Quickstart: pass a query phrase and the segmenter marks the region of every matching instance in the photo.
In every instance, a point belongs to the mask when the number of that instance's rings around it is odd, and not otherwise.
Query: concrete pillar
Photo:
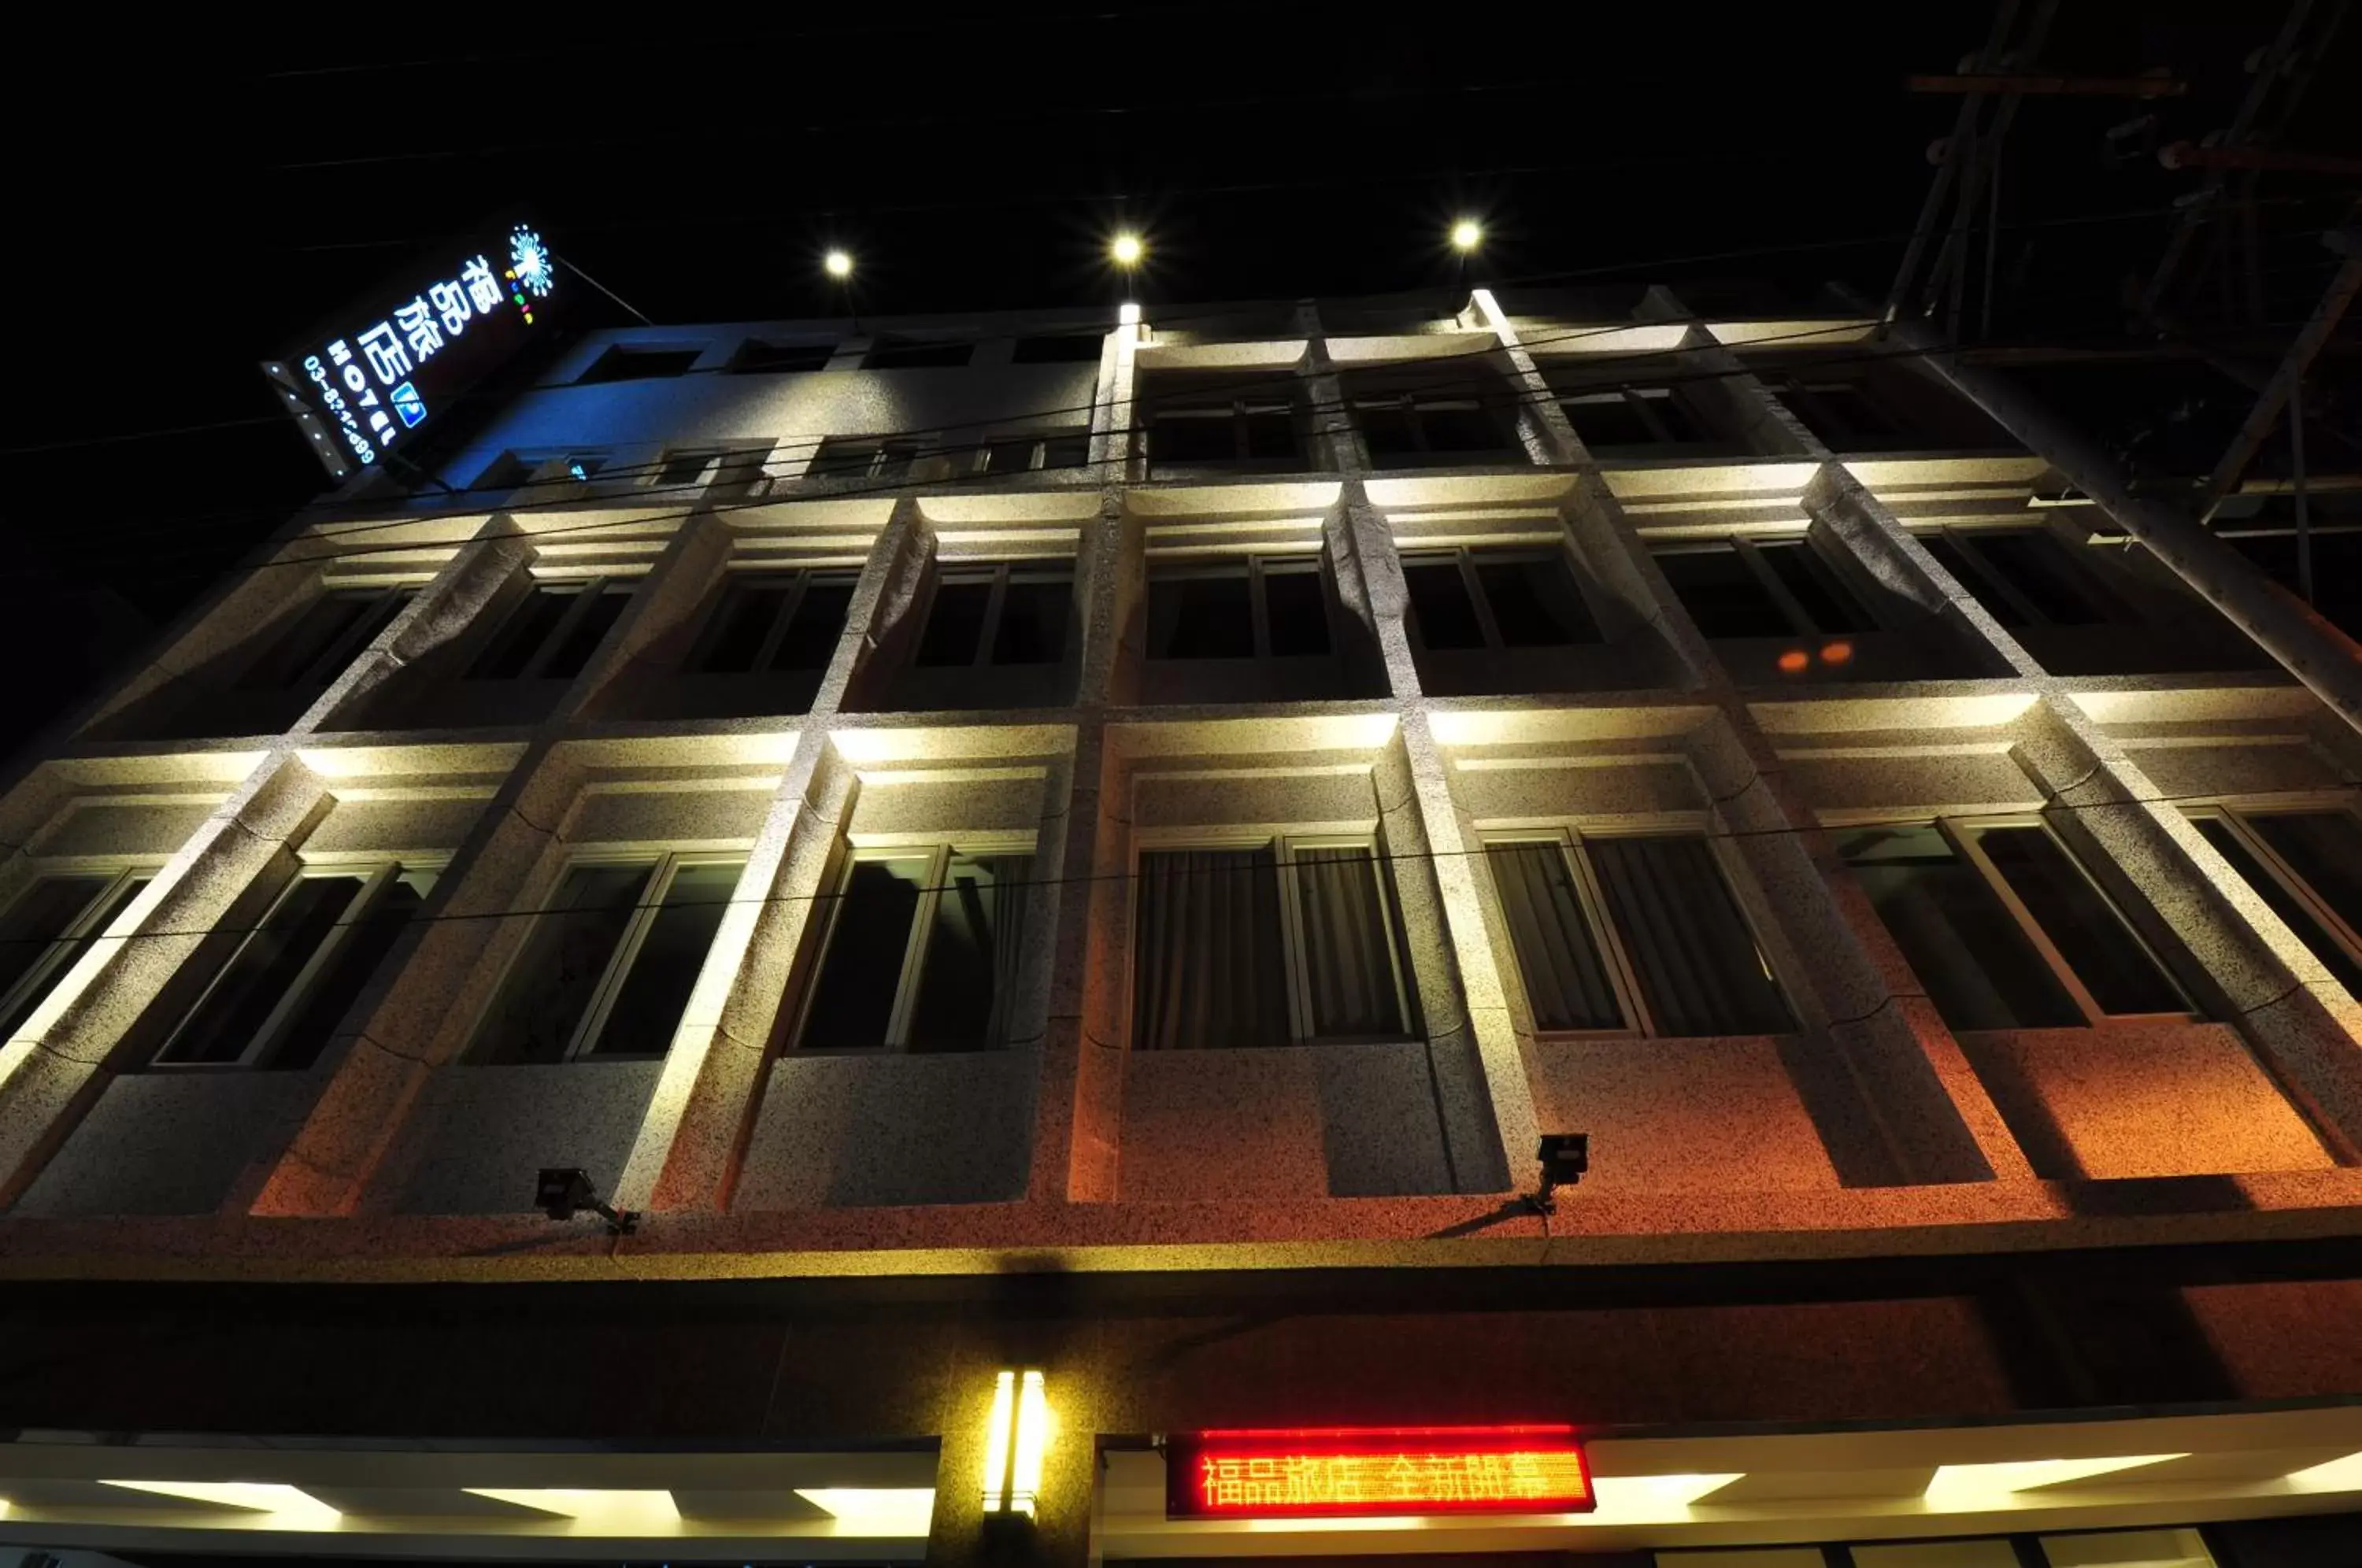
[[[0,1051],[0,1202],[13,1201],[74,1127],[119,1066],[114,1055],[160,988],[230,916],[257,878],[307,834],[329,804],[322,781],[292,755],[280,754],[263,760],[58,982]]]
[[[2063,477],[2354,726],[2362,727],[2362,646],[2247,561],[2181,508],[2134,495],[2106,455],[2081,433],[2055,418],[1998,370],[1961,362],[1935,332],[1917,323],[1899,323],[1892,328],[1893,339],[1912,354],[1915,366],[1974,403],[2021,443],[2050,463]]]
[[[462,635],[513,578],[534,559],[532,544],[503,513],[488,521],[480,536],[463,547],[411,604],[396,617],[295,723],[295,734],[352,728],[367,705],[409,666]]]

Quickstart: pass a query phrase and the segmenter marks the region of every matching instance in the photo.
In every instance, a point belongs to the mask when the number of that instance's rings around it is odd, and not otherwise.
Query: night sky
[[[816,260],[830,242],[858,254],[862,308],[880,314],[1053,304],[1111,293],[1101,248],[1120,221],[1150,237],[1152,304],[1388,292],[1450,282],[1441,233],[1462,212],[1488,222],[1481,277],[1568,283],[1760,276],[1803,286],[1839,277],[1882,293],[1930,179],[1926,151],[1958,104],[1902,91],[1905,72],[1953,70],[1992,25],[1989,2],[1861,6],[1384,6],[1257,3],[975,8],[929,22],[911,7],[800,7],[778,29],[719,19],[669,30],[652,9],[613,31],[458,10],[341,44],[324,35],[101,42],[19,67],[49,91],[15,97],[20,284],[6,525],[69,582],[100,582],[167,619],[326,482],[255,367],[319,317],[461,228],[528,214],[559,252],[660,323],[819,315],[835,308]],[[2122,333],[2121,279],[2154,259],[2167,221],[2152,215],[2189,182],[2146,161],[2103,170],[2100,132],[2141,105],[2050,99],[2027,106],[2003,178],[2003,331]],[[2068,5],[2046,63],[2119,74],[2162,63],[2189,73],[2191,94],[2156,105],[2169,138],[2219,126],[2244,85],[2238,61],[2279,18],[2217,4],[2112,5]],[[575,328],[629,319],[577,288]],[[2289,266],[2296,299],[2313,284],[2301,254]]]

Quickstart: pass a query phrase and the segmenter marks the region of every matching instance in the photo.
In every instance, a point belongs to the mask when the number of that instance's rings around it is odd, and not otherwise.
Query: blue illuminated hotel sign
[[[551,255],[535,229],[517,224],[482,241],[459,246],[315,332],[294,352],[262,367],[324,465],[336,479],[381,462],[524,344],[555,284]]]

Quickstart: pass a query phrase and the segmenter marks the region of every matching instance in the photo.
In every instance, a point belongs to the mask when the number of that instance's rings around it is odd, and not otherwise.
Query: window
[[[857,575],[844,571],[732,574],[686,668],[701,673],[747,673],[824,669],[833,656],[842,635]]]
[[[1654,447],[1712,445],[1716,439],[1671,385],[1639,382],[1608,384],[1554,376],[1551,379],[1562,411],[1586,448],[1595,456],[1650,455]]]
[[[1133,950],[1133,1049],[1215,1049],[1407,1038],[1416,1028],[1396,922],[1371,842],[1282,837],[1251,845],[1142,851],[1139,860]]]
[[[409,604],[414,590],[406,589],[332,591],[316,597],[245,671],[237,683],[243,690],[315,690],[326,687]]]
[[[905,479],[921,452],[921,444],[913,438],[869,437],[830,437],[821,442],[807,470],[807,478],[863,478],[891,482]]]
[[[1900,449],[1915,446],[1918,438],[1890,412],[1889,401],[1877,397],[1860,381],[1820,370],[1767,372],[1763,381],[1775,396],[1830,449],[1838,452]]]
[[[1600,635],[1562,553],[1546,550],[1461,550],[1405,555],[1402,564],[1410,603],[1409,629],[1418,649],[1437,652],[1481,648],[1504,649],[1565,646],[1600,640]]]
[[[1256,558],[1212,565],[1152,566],[1148,583],[1146,657],[1163,660],[1322,657],[1332,649],[1327,595],[1318,558]]]
[[[546,489],[568,479],[576,482],[587,482],[607,466],[608,455],[597,451],[524,453],[503,452],[480,477],[470,490],[477,492],[509,492],[520,490]],[[536,482],[535,476],[550,464],[556,464],[558,478]]]
[[[658,488],[684,488],[699,485],[724,455],[719,450],[708,448],[689,448],[667,452],[660,462],[655,482]]]
[[[2343,810],[2279,811],[2218,809],[2205,813],[2191,812],[2194,825],[2350,993],[2362,999],[2362,823]]]
[[[1088,463],[1089,435],[1087,429],[1078,428],[1035,434],[1014,435],[988,440],[977,452],[975,471],[995,477],[1037,470],[1050,470],[1085,466]]]
[[[2117,618],[2098,588],[2065,545],[2045,528],[2004,530],[1949,530],[1918,536],[1920,544],[2004,626],[2096,624]]]
[[[734,892],[745,861],[726,856],[668,855],[655,858],[580,860],[568,867],[518,953],[479,1032],[469,1060],[488,1064],[552,1064],[575,1060],[657,1057],[667,1053],[706,954]]]
[[[963,367],[969,363],[975,348],[972,343],[909,338],[888,336],[880,337],[862,359],[863,370],[887,370]]]
[[[1063,659],[1073,591],[1071,565],[1065,562],[1031,561],[944,566],[939,573],[913,662],[921,668],[1054,664]]]
[[[1374,465],[1383,469],[1481,461],[1525,461],[1527,457],[1518,439],[1514,414],[1504,388],[1493,388],[1491,372],[1480,370],[1467,373],[1466,379],[1485,381],[1489,396],[1450,386],[1396,391],[1386,389],[1383,381],[1360,377],[1346,378],[1346,395]]]
[[[309,1068],[408,923],[415,919],[434,879],[429,871],[389,864],[358,868],[304,868],[226,962],[153,1058],[158,1066]]]
[[[1021,337],[1015,341],[1011,355],[1012,362],[1021,364],[1054,363],[1097,363],[1101,357],[1105,338],[1096,333]]]
[[[793,373],[815,371],[824,369],[833,358],[837,346],[833,342],[808,344],[779,344],[751,338],[744,341],[727,367],[732,373]]]
[[[1242,391],[1242,378],[1218,387],[1190,388],[1187,383],[1144,381],[1142,392],[1151,469],[1157,474],[1197,469],[1265,471],[1288,471],[1307,466],[1289,374],[1262,376],[1253,391]]]
[[[619,345],[610,348],[579,376],[575,384],[593,384],[634,380],[678,377],[688,371],[703,351],[700,348],[639,348]]]
[[[52,987],[106,930],[152,878],[153,872],[145,869],[54,874],[39,877],[0,913],[0,1043],[6,1043],[35,1010]]]
[[[2114,1016],[2193,1013],[2191,1002],[2062,844],[2037,823],[1974,825],[1941,823],[1866,826],[1838,835],[1838,847],[1948,1024],[1959,1030],[2080,1026]]]
[[[469,679],[569,679],[579,673],[616,620],[635,585],[632,582],[594,579],[571,583],[535,583],[502,624],[466,673]]]
[[[1031,854],[971,852],[942,845],[932,848],[855,851],[848,860],[827,921],[820,956],[796,1037],[799,1050],[975,1051],[1005,1043],[1030,895]]]
[[[1652,557],[1701,632],[1709,638],[1778,637],[1857,632],[1873,629],[1877,623],[1837,570],[1807,540],[1755,541],[1737,539],[1722,544],[1669,546],[1651,550]]]
[[[1672,1037],[1782,1033],[1795,1028],[1794,1017],[1704,834],[1597,838],[1564,830],[1551,838],[1489,840],[1485,846],[1537,1029],[1548,1032],[1610,1032]]]

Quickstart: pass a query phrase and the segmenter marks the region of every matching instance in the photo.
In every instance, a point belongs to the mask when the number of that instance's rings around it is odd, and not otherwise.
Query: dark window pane
[[[1101,357],[1104,339],[1096,334],[1020,337],[1013,346],[1011,359],[1013,363],[1097,363]]]
[[[362,888],[365,878],[357,875],[298,878],[234,955],[157,1057],[160,1063],[219,1063],[235,1062],[254,1044],[262,1026]]]
[[[1551,646],[1598,640],[1598,633],[1580,598],[1570,572],[1562,558],[1540,560],[1487,560],[1480,556],[1473,564],[1503,643],[1509,647]]]
[[[701,353],[696,348],[679,349],[639,348],[618,346],[610,348],[577,379],[579,385],[641,379],[672,377],[686,373]]]
[[[1709,638],[1774,637],[1794,635],[1784,613],[1735,549],[1727,547],[1698,550],[1670,551],[1655,555],[1657,563],[1703,634]]]
[[[668,487],[682,487],[698,483],[720,454],[709,451],[688,451],[668,455],[658,470],[657,484]]]
[[[402,934],[417,915],[431,880],[427,873],[400,872],[388,883],[361,919],[354,924],[292,1021],[286,1027],[263,1066],[299,1071],[312,1066]]]
[[[2069,625],[2095,624],[2108,619],[2103,610],[2077,580],[2076,568],[2059,541],[2044,531],[2025,531],[1972,535],[1972,543],[1989,565],[2052,623]]]
[[[950,857],[928,939],[907,1043],[911,1051],[974,1050],[989,1043],[996,1013],[996,976],[1003,963],[1002,944],[1017,935],[1002,929],[1004,879],[1023,878],[1029,863],[1023,858],[982,859],[955,854]]]
[[[734,581],[726,588],[698,668],[712,673],[741,673],[752,670],[771,629],[792,592],[792,580],[771,579],[748,579]]]
[[[1226,409],[1216,412],[1188,412],[1159,411],[1150,431],[1152,460],[1160,465],[1225,464],[1234,461],[1238,454],[1233,414]]]
[[[1609,915],[1621,937],[1658,1034],[1671,1037],[1786,1032],[1795,1024],[1703,836],[1668,836],[1584,841]]]
[[[515,679],[536,655],[573,604],[573,594],[536,586],[526,593],[467,672],[469,679]]]
[[[1498,422],[1476,406],[1422,405],[1418,413],[1428,449],[1434,453],[1507,455],[1514,450],[1512,440]]]
[[[1308,563],[1289,566],[1265,565],[1264,583],[1272,655],[1278,657],[1310,657],[1329,654],[1330,647],[1324,593],[1317,565]]]
[[[1421,451],[1409,409],[1402,402],[1365,403],[1355,406],[1354,414],[1373,461],[1382,467],[1405,459],[1415,459]]]
[[[880,445],[873,477],[882,480],[899,480],[907,477],[921,450],[917,442],[911,441],[888,441]]]
[[[1485,846],[1536,1026],[1546,1031],[1623,1029],[1627,1022],[1589,922],[1585,917],[1563,849],[1557,842],[1492,844]]]
[[[2173,1013],[2191,1011],[2188,1000],[2128,929],[2121,917],[2053,836],[2039,827],[1999,827],[1981,830],[1976,842],[2103,1011],[2112,1014]]]
[[[1639,394],[1647,414],[1654,418],[1669,439],[1683,443],[1704,442],[1714,437],[1698,421],[1682,396],[1670,392],[1665,395],[1650,395],[1646,392]]]
[[[985,453],[985,471],[997,477],[1031,469],[1036,443],[1032,437],[991,442],[987,446]]]
[[[992,593],[992,583],[988,580],[941,580],[933,596],[914,661],[921,667],[962,666],[975,664]]]
[[[1300,451],[1293,412],[1284,407],[1249,407],[1244,415],[1246,448],[1248,458],[1258,459],[1296,458]]]
[[[810,580],[768,664],[775,670],[824,669],[833,657],[842,636],[855,584],[842,578]]]
[[[847,440],[830,437],[820,444],[807,470],[808,477],[823,478],[863,477],[869,473],[877,459],[878,445],[875,440]]]
[[[1760,545],[1757,548],[1762,560],[1804,609],[1816,629],[1825,633],[1860,632],[1873,624],[1838,575],[1809,544],[1799,542]]]
[[[1413,625],[1421,646],[1429,650],[1451,650],[1482,647],[1485,641],[1482,628],[1456,561],[1414,558],[1406,560],[1403,569],[1410,602]]]
[[[2087,1021],[2041,955],[1976,870],[1958,856],[1937,828],[1920,824],[1862,828],[1841,837],[1837,846],[1941,1015],[1956,1030],[2075,1026]]]
[[[323,685],[334,679],[349,655],[336,668],[323,668],[335,649],[353,650],[374,635],[407,601],[407,594],[334,592],[315,600],[237,681],[246,690],[281,690],[302,685]]]
[[[1393,933],[1377,886],[1375,862],[1367,848],[1305,848],[1295,852],[1291,874],[1295,879],[1314,1037],[1343,1039],[1401,1035],[1406,1026],[1396,988]]]
[[[2362,968],[2301,898],[2290,889],[2259,861],[2226,823],[2214,817],[2196,820],[2195,827],[2352,995],[2362,998]]]
[[[1189,659],[1253,657],[1254,650],[1249,580],[1244,567],[1224,574],[1152,575],[1149,589],[1146,657],[1153,659]]]
[[[929,856],[856,861],[835,911],[798,1045],[805,1049],[869,1049],[885,1045],[919,901],[932,862]]]
[[[578,866],[568,869],[543,913],[538,916],[479,1033],[474,1060],[491,1064],[556,1063],[561,1061],[631,921],[636,904],[654,869],[649,864],[613,866]]]
[[[618,617],[630,595],[629,589],[609,589],[592,593],[579,616],[565,631],[558,644],[539,673],[544,679],[571,679],[581,671]]]
[[[1651,447],[1659,442],[1655,432],[1620,392],[1568,400],[1561,405],[1584,445],[1597,454]]]
[[[1987,580],[1985,574],[1969,562],[1954,542],[1942,535],[1921,535],[1917,540],[1938,564],[1965,588],[2003,627],[2020,627],[2026,624],[2025,615],[2002,593]]]
[[[714,934],[726,911],[741,871],[742,862],[679,866],[598,1034],[585,1055],[657,1056],[668,1051]]]
[[[999,665],[1056,663],[1063,657],[1072,597],[1072,580],[1065,577],[1044,577],[1021,571],[1013,572],[1007,585],[990,662]]]
[[[1085,466],[1088,463],[1089,437],[1087,431],[1076,431],[1051,436],[1044,440],[1043,467],[1047,470]]]
[[[2255,832],[2348,927],[2362,932],[2362,823],[2344,812],[2255,814],[2247,819]]]
[[[1884,449],[1909,444],[1910,436],[1858,382],[1818,381],[1808,382],[1792,381],[1776,388],[1792,411],[1827,446],[1837,451]]]
[[[62,973],[70,961],[65,954],[51,957],[51,950],[113,880],[108,874],[42,877],[23,891],[0,916],[0,999],[25,984],[28,989],[6,1010],[0,1043],[33,1010],[49,988],[41,982]],[[91,930],[103,930],[104,922],[93,921]],[[87,942],[76,944],[77,954]]]
[[[1218,1049],[1286,1045],[1290,1039],[1284,939],[1281,928],[1275,855],[1265,849],[1143,852],[1140,858],[1133,957],[1133,1049]]]

